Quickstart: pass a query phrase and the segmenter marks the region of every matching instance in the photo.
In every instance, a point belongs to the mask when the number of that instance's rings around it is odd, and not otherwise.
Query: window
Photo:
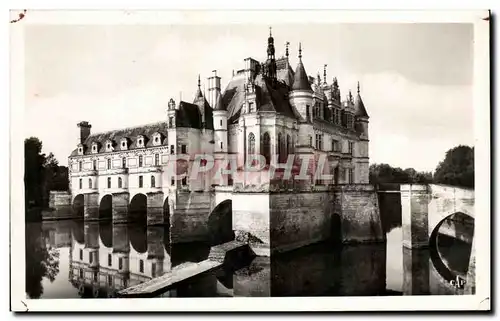
[[[78,148],[78,153],[81,154],[83,153],[83,148],[81,147]]]
[[[354,144],[353,142],[349,142],[348,144],[348,148],[349,154],[353,155],[351,154],[353,154]]]
[[[159,166],[159,154],[155,154],[155,166]]]
[[[111,188],[111,179],[109,176],[107,179],[107,188]]]
[[[181,145],[181,154],[186,154],[187,152],[187,146],[185,145]]]
[[[122,188],[122,179],[120,176],[118,179],[118,188]]]
[[[170,145],[170,154],[174,154],[175,152],[174,145]]]
[[[159,142],[159,138],[157,137],[155,137],[155,143],[158,143]]]
[[[84,276],[83,269],[80,269],[79,272],[80,279],[81,278],[85,277]]]
[[[96,160],[93,160],[93,170],[97,170],[97,164]]]
[[[89,189],[92,189],[92,179],[89,178],[88,181]]]
[[[93,145],[92,147],[92,151],[95,152],[97,152],[97,145]]]
[[[93,262],[93,254],[91,251],[89,254],[89,263],[92,264]]]
[[[187,177],[183,177],[182,180],[182,186],[186,186],[187,184]]]
[[[341,151],[340,150],[340,146],[339,141],[335,140],[332,140],[332,151],[337,152]]]
[[[80,177],[79,182],[79,189],[80,189],[84,188],[82,186],[82,180]]]
[[[110,254],[108,254],[108,266],[112,266],[112,255]]]
[[[113,282],[113,280],[112,275],[108,275],[107,277],[108,285],[111,286],[112,286]]]
[[[352,184],[354,183],[354,172],[352,168],[350,169],[349,170],[349,183]]]
[[[252,155],[255,154],[255,135],[252,133],[249,134],[248,143],[248,155]]]
[[[270,164],[270,149],[271,145],[270,140],[270,136],[268,132],[265,132],[263,136],[262,143],[262,154],[265,158],[267,166],[268,165]]]
[[[223,148],[223,142],[221,142],[220,145],[221,151]]]
[[[222,127],[223,126],[222,119],[220,121],[220,126]]]
[[[309,145],[312,146],[313,146],[313,143],[312,136],[309,136]]]
[[[310,119],[310,106],[308,105],[306,105],[306,119],[309,123]]]
[[[107,145],[107,149],[110,150],[111,149],[111,145],[109,142]]]
[[[138,147],[142,147],[143,145],[143,139],[141,138],[142,139],[138,139]]]
[[[255,112],[255,104],[253,102],[249,102],[249,111],[250,113]]]
[[[82,171],[83,166],[82,165],[82,161],[79,161],[78,165],[79,167],[79,171]]]
[[[174,178],[171,178],[171,186],[174,186],[175,185],[175,181]]]
[[[126,143],[124,142],[123,141],[121,145],[123,146],[121,147],[126,147]]]
[[[126,159],[124,156],[122,159],[122,168],[126,168]]]
[[[95,283],[96,282],[97,282],[98,277],[98,273],[96,272],[94,272],[93,278]]]
[[[138,162],[138,166],[141,167],[143,166],[143,156],[141,155],[139,155]]]
[[[155,187],[155,177],[153,176],[151,176],[151,187]]]
[[[138,180],[139,178],[139,188],[142,188],[143,186],[143,176],[139,176]]]
[[[170,128],[173,127],[173,117],[171,117],[173,116],[169,117],[169,126]]]
[[[108,170],[111,169],[111,159],[107,159],[107,168]]]
[[[291,136],[289,135],[285,136],[287,137],[286,142],[286,154],[288,158],[288,155],[292,153],[291,147],[292,143],[291,140]]]
[[[83,251],[81,248],[79,251],[79,259],[82,260],[83,260]]]
[[[156,276],[156,263],[152,263],[152,278],[155,278]]]
[[[141,258],[139,261],[139,271],[140,273],[144,273],[144,262]]]
[[[120,271],[123,267],[123,259],[121,258],[119,258],[118,263],[118,267]]]

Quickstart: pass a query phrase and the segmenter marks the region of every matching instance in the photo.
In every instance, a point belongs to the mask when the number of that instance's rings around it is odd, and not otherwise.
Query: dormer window
[[[120,141],[120,149],[123,150],[127,150],[128,148],[129,142],[127,138],[122,138]]]
[[[114,146],[113,141],[109,140],[107,140],[105,144],[106,144],[105,147],[106,145],[106,150],[107,152],[111,152],[114,151]]]
[[[91,150],[93,154],[94,152],[94,154],[99,152],[99,146],[97,142],[95,142],[93,143],[92,144]]]
[[[136,147],[141,148],[145,147],[145,140],[144,136],[140,135],[137,138]]]
[[[79,144],[77,149],[78,155],[83,155],[84,153],[84,148],[83,144]]]
[[[162,137],[161,133],[157,132],[152,135],[153,144],[154,146],[158,146],[162,144],[161,141],[162,143]]]

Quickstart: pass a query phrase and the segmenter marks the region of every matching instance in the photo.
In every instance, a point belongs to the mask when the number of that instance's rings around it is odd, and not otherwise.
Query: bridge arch
[[[472,223],[472,227],[468,226],[474,218],[469,215],[462,212],[456,212],[445,217],[439,221],[433,229],[429,238],[429,252],[431,260],[436,270],[442,278],[448,282],[456,280],[457,276],[465,278],[469,267],[469,261],[472,250],[472,240],[474,232],[474,224]],[[460,242],[464,244],[457,251],[457,246],[451,244],[453,254],[456,258],[453,260],[449,260],[440,252],[440,243],[443,237],[452,239],[456,242]],[[450,221],[451,219],[459,224],[465,224],[463,228],[457,233],[467,233],[466,237],[470,240],[467,241],[462,241],[458,235],[449,235],[449,230],[442,231],[443,226]],[[452,228],[456,234],[458,226],[453,224]]]
[[[145,221],[147,218],[147,196],[141,193],[139,193],[134,195],[132,199],[130,200],[129,209],[129,215],[131,220],[138,221]]]
[[[106,222],[108,223],[100,223],[99,226],[99,235],[102,246],[103,245],[108,248],[112,248],[112,238],[113,240],[112,226],[111,222]]]
[[[108,194],[105,194],[101,199],[99,205],[99,219],[102,220],[110,220],[112,217],[112,207],[113,199],[112,195]]]
[[[147,233],[146,226],[137,226],[129,225],[128,228],[128,232],[130,243],[132,247],[137,253],[142,254],[147,252]]]
[[[75,196],[72,203],[72,209],[75,216],[84,218],[84,196],[83,194],[79,194]]]
[[[230,241],[234,239],[234,233],[232,227],[232,200],[228,199],[218,204],[212,211],[209,216],[208,221],[208,230],[209,238],[211,245],[215,245],[224,243]]]

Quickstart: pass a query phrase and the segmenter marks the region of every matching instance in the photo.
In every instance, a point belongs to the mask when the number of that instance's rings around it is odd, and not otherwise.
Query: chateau
[[[272,222],[278,219],[278,225],[296,224],[297,214],[290,218],[279,207],[301,209],[315,227],[304,232],[308,235],[319,229],[322,235],[330,233],[325,228],[335,211],[342,215],[342,207],[336,211],[333,196],[354,186],[368,186],[369,166],[369,141],[368,130],[369,118],[361,97],[359,83],[355,98],[349,90],[343,97],[336,77],[328,81],[325,67],[323,78],[309,76],[302,61],[302,49],[299,43],[297,66],[293,69],[289,61],[288,44],[283,58],[276,58],[273,38],[270,33],[267,43],[267,61],[260,62],[252,58],[244,58],[244,68],[236,72],[223,91],[216,70],[209,79],[206,96],[202,90],[199,76],[197,91],[192,102],[170,100],[167,105],[165,119],[157,123],[100,133],[91,133],[91,123],[85,121],[79,122],[80,135],[78,145],[69,157],[71,199],[74,208],[88,220],[111,217],[114,223],[125,222],[145,216],[149,225],[170,223],[172,240],[188,241],[205,237],[211,234],[224,235],[223,229],[229,226],[230,231],[244,231],[255,236],[263,243],[269,245],[276,227]],[[189,167],[196,161],[191,156],[200,153],[212,155],[215,163],[219,166],[229,157],[236,157],[239,171],[251,155],[264,155],[267,165],[252,182],[229,175],[201,175],[196,180],[188,176],[178,180],[167,169],[174,155],[191,155]],[[328,160],[323,172],[333,175],[330,181],[319,180],[312,177],[308,180],[273,180],[269,174],[272,168],[283,167],[291,154],[293,163],[302,155],[312,156],[311,169],[320,156]],[[309,243],[299,232],[299,240],[293,240],[293,246]],[[222,214],[212,222],[209,214],[218,209]],[[319,216],[315,219],[310,207],[318,209]],[[220,217],[232,215],[227,223]]]

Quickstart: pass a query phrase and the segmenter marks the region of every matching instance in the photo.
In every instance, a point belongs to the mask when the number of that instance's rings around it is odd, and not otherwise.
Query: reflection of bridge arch
[[[84,222],[82,221],[77,221],[72,224],[72,234],[74,239],[78,244],[82,245],[85,243],[84,230]]]
[[[169,201],[169,197],[165,198],[163,205],[163,212],[164,224],[166,229],[165,233],[169,236],[171,222],[170,219],[170,213],[171,213],[170,209],[171,207]]]
[[[145,226],[137,226],[129,225],[128,228],[128,234],[131,245],[134,250],[138,253],[142,254],[146,252],[147,250],[147,235],[146,233],[147,231]]]
[[[108,248],[112,248],[112,241],[113,237],[112,228],[112,224],[110,223],[100,223],[99,226],[99,234],[100,240],[103,245]]]
[[[446,222],[452,219],[458,223],[467,224],[467,221],[475,221],[471,216],[461,212],[457,212],[443,218],[433,229],[429,238],[429,247],[431,260],[437,272],[448,282],[456,279],[457,275],[465,278],[472,248],[473,228],[465,232],[471,234],[466,236],[472,241],[468,244],[471,246],[466,249],[469,251],[462,256],[457,251],[453,251],[458,255],[460,259],[465,259],[462,267],[458,270],[454,267],[449,265],[446,261],[446,258],[441,255],[439,248],[439,235],[441,234],[440,230]],[[454,226],[456,232],[457,226]],[[463,231],[459,231],[461,234]]]
[[[99,207],[99,219],[111,219],[112,217],[112,196],[108,194],[104,196],[103,196],[100,202]]]
[[[134,195],[130,202],[129,207],[129,215],[132,220],[146,220],[147,216],[147,199],[146,195],[139,193]]]
[[[208,220],[208,228],[209,238],[212,245],[220,244],[226,242],[230,241],[234,239],[234,233],[232,227],[232,200],[225,200],[216,206],[210,214]]]
[[[74,213],[75,216],[80,217],[84,217],[84,195],[82,194],[77,194],[73,200],[72,205],[72,209]]]

